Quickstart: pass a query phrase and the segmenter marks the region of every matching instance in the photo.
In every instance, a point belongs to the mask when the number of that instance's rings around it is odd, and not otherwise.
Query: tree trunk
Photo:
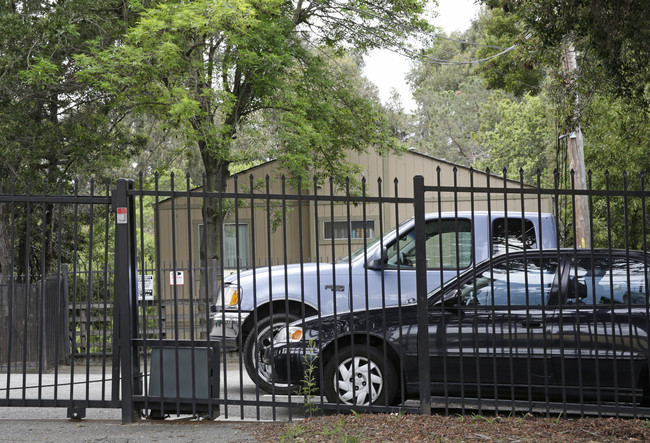
[[[215,301],[217,294],[213,291],[219,285],[220,272],[222,260],[221,254],[222,250],[223,224],[224,212],[220,205],[220,199],[216,197],[207,197],[204,202],[204,225],[203,240],[200,246],[201,268],[201,281],[208,284],[202,284],[200,294],[201,300],[205,300],[209,293],[211,303]],[[206,174],[205,185],[207,193],[224,192],[227,184],[229,161],[212,157],[208,154],[204,154],[203,158]],[[212,264],[216,265],[216,273],[212,271]]]
[[[11,222],[10,217],[11,215],[9,203],[0,203],[0,284],[9,281],[14,271],[11,266],[11,261],[13,253],[11,249]]]
[[[572,110],[571,115],[567,116],[567,125],[569,134],[568,141],[568,152],[570,167],[574,174],[574,180],[573,185],[575,190],[587,190],[583,140],[580,122],[580,104],[579,95],[575,88],[576,78],[578,74],[575,51],[571,37],[567,37],[563,42],[562,51],[562,61],[565,78],[565,91]],[[576,236],[575,240],[577,248],[591,248],[591,233],[590,229],[588,200],[587,196],[575,196],[575,224]]]

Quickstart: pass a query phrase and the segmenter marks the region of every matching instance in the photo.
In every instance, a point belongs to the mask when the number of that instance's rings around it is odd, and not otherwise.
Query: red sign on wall
[[[174,286],[175,285],[184,285],[184,271],[170,271],[169,275],[170,279],[170,285]]]
[[[127,222],[127,208],[125,207],[118,207],[117,210],[117,224],[126,224]]]

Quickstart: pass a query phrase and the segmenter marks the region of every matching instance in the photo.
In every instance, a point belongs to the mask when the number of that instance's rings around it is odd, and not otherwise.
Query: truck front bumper
[[[227,351],[233,351],[239,349],[239,337],[241,333],[243,323],[250,313],[238,311],[233,312],[223,311],[216,311],[211,314],[211,320],[212,326],[210,330],[210,340],[224,344]]]

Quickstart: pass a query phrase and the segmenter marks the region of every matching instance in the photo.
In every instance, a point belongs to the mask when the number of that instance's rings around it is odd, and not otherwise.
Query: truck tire
[[[245,367],[249,376],[258,387],[266,392],[278,394],[288,394],[290,389],[290,385],[277,383],[272,383],[271,376],[271,367],[263,362],[264,351],[270,346],[275,333],[285,325],[301,318],[300,316],[295,314],[282,312],[273,315],[272,323],[270,316],[259,319],[257,324],[257,328],[253,328],[249,333],[244,344],[243,355]]]

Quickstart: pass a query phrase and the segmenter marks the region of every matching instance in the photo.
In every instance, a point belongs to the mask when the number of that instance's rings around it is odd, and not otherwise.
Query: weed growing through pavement
[[[282,443],[295,440],[299,436],[305,431],[305,427],[301,425],[294,425],[285,432],[280,436],[279,441]]]
[[[304,396],[304,406],[306,414],[311,418],[318,410],[314,398],[318,390],[315,371],[316,371],[316,360],[318,356],[316,353],[316,345],[314,341],[310,340],[306,351],[303,357],[305,364],[305,369],[299,393]]]
[[[484,421],[490,424],[492,424],[496,421],[494,419],[490,419],[482,415],[481,415],[474,413],[472,415],[472,419],[475,421]]]
[[[336,422],[333,428],[325,427],[317,433],[328,438],[334,441],[338,441],[348,443],[356,443],[361,441],[363,434],[355,435],[351,435],[345,428],[346,420],[344,416],[340,416]]]

